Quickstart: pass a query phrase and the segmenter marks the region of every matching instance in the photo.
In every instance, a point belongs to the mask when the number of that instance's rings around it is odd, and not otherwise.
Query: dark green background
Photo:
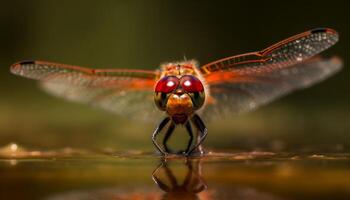
[[[329,55],[338,55],[344,60],[344,68],[339,74],[310,89],[294,93],[252,113],[238,117],[208,124],[209,132],[206,145],[215,149],[291,151],[332,152],[349,152],[350,138],[349,102],[350,98],[349,85],[350,72],[348,65],[350,44],[349,9],[347,1],[185,1],[117,1],[113,0],[95,1],[60,1],[34,0],[32,1],[3,1],[0,8],[0,95],[0,146],[13,142],[31,148],[48,149],[66,147],[123,150],[129,149],[152,150],[150,136],[157,121],[152,124],[142,124],[98,110],[52,97],[39,90],[34,81],[14,76],[9,73],[9,66],[15,62],[26,59],[44,60],[98,68],[141,68],[155,69],[163,62],[180,60],[184,57],[196,59],[202,64],[227,56],[258,50],[287,37],[317,27],[332,27],[340,33],[340,42],[325,53]],[[178,135],[183,135],[181,129]]]

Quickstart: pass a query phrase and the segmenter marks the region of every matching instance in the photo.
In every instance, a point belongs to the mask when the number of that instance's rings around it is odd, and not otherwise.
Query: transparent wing
[[[306,88],[316,83],[321,81],[334,74],[342,68],[342,62],[338,57],[327,58],[315,57],[306,61],[287,68],[278,68],[272,71],[266,72],[261,72],[253,74],[250,73],[246,74],[239,74],[229,71],[218,73],[213,73],[209,76],[207,78],[211,80],[209,85],[211,98],[207,106],[203,111],[204,117],[208,119],[215,117],[220,117],[237,114],[253,110],[258,107],[286,94],[298,89]],[[265,65],[267,67],[271,66]]]
[[[24,61],[12,65],[10,70],[14,74],[29,78],[43,81],[47,81],[59,83],[70,84],[85,86],[101,86],[105,87],[114,86],[118,83],[122,82],[130,86],[134,85],[136,87],[149,86],[149,84],[154,84],[154,80],[159,75],[154,71],[144,70],[122,69],[93,69],[76,66],[55,63],[40,61]],[[135,78],[143,82],[129,81],[124,81],[131,78]]]
[[[90,104],[118,114],[124,116],[130,117],[143,120],[152,119],[159,114],[155,108],[153,101],[153,88],[158,75],[157,72],[145,70],[111,69],[93,69],[47,62],[39,61],[26,61],[14,64],[11,68],[12,73],[29,78],[39,80],[41,85],[44,90],[56,96],[62,97],[72,101]]]
[[[236,114],[249,111],[254,109],[294,90],[307,87],[324,79],[338,71],[342,65],[341,59],[335,58],[324,59],[314,56],[333,45],[338,41],[338,35],[336,31],[326,28],[321,28],[305,32],[294,36],[277,43],[261,51],[234,56],[222,59],[205,65],[200,68],[209,87],[210,95],[207,107],[204,111],[204,115],[213,116],[222,116]]]
[[[338,40],[338,35],[336,31],[328,28],[319,28],[296,35],[275,44],[261,51],[244,54],[225,58],[207,64],[199,68],[204,75],[219,71],[226,71],[233,70],[237,73],[244,74],[267,73],[280,68],[285,68],[303,61],[317,54],[335,44]]]

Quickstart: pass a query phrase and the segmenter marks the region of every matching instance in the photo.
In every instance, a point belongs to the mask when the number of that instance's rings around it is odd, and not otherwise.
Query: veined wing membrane
[[[41,85],[44,90],[56,96],[62,97],[72,101],[90,104],[121,115],[143,120],[154,119],[157,114],[153,101],[153,88],[158,75],[155,71],[124,69],[93,69],[47,62],[39,61],[26,61],[14,64],[11,68],[12,73],[29,78],[39,80]]]
[[[118,87],[120,86],[114,83],[122,83],[131,86],[137,87],[138,84],[141,87],[148,87],[152,88],[155,82],[157,75],[154,71],[144,70],[122,69],[93,69],[76,66],[55,63],[39,61],[23,61],[15,64],[11,66],[11,72],[17,75],[29,78],[38,80],[58,83],[69,84],[84,86]],[[132,81],[131,79],[134,79],[138,81]]]
[[[307,87],[322,80],[338,71],[342,65],[342,61],[335,57],[326,59],[314,56],[333,45],[338,41],[338,33],[332,29],[322,28],[305,32],[294,36],[277,43],[261,51],[234,56],[222,59],[205,65],[200,68],[209,87],[211,99],[203,113],[209,116],[222,115],[230,115],[249,111],[254,109],[294,90]]]
[[[244,54],[225,58],[206,64],[200,68],[201,72],[205,75],[215,72],[233,70],[237,73],[242,73],[246,74],[262,72],[270,72],[276,70],[276,68],[285,68],[305,60],[319,53],[333,45],[338,41],[338,35],[336,31],[326,28],[321,28],[305,32],[294,36],[277,43],[261,51]],[[209,79],[207,83],[211,83]]]
[[[275,99],[295,90],[305,88],[323,80],[339,71],[342,66],[342,61],[336,57],[328,58],[314,57],[304,62],[285,68],[280,68],[268,73],[261,72],[253,74],[236,73],[233,71],[211,73],[207,78],[210,79],[210,92],[211,100],[204,111],[203,115],[208,118],[227,116],[238,114],[250,111]]]

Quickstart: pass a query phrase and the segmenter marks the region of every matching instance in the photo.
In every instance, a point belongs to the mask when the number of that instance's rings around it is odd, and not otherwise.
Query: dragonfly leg
[[[163,140],[163,145],[166,152],[169,153],[172,151],[168,148],[167,143],[168,140],[172,134],[175,128],[175,125],[172,121],[167,131]]]
[[[156,139],[157,136],[167,124],[170,120],[170,118],[169,117],[165,117],[167,118],[163,119],[159,125],[155,130],[152,136],[152,141],[155,146],[158,150],[158,151],[164,155],[165,155],[168,153],[162,149],[157,142]]]
[[[199,144],[197,148],[198,149],[193,152],[194,154],[195,152],[201,155],[205,153],[204,152],[203,145],[201,144]],[[200,142],[201,137],[201,133],[198,129],[197,131],[196,140],[196,144]]]
[[[195,146],[189,151],[187,155],[188,155],[192,154],[195,150],[199,150],[202,155],[201,149],[198,149],[202,143],[205,139],[207,135],[207,129],[200,117],[196,114],[191,118],[192,122],[197,129],[198,131],[198,136],[199,138]]]
[[[193,134],[191,124],[188,120],[185,125],[188,133],[190,137],[187,147],[184,153],[187,154],[189,153],[190,148],[192,144],[193,138]]]

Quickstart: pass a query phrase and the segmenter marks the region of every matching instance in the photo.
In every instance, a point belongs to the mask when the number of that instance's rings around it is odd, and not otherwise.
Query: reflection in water
[[[127,164],[127,169],[120,171],[120,165],[114,165],[112,171],[108,172],[109,175],[118,174],[114,177],[127,177],[127,179],[116,179],[110,186],[102,185],[96,185],[95,187],[87,189],[69,188],[69,190],[55,195],[49,195],[48,200],[98,200],[102,199],[125,200],[211,200],[215,199],[224,200],[282,200],[285,198],[281,198],[272,193],[273,191],[251,186],[258,182],[259,178],[253,179],[250,181],[241,182],[235,178],[239,177],[241,181],[243,176],[231,176],[239,170],[235,164],[232,169],[222,168],[222,165],[217,165],[213,169],[209,164],[204,172],[203,165],[207,164],[205,157],[192,159],[174,158],[166,160],[162,160],[160,164],[156,166],[151,175],[155,185],[150,179],[149,174],[152,169],[143,171],[147,173],[144,182],[140,181],[139,176],[143,177],[142,173],[137,175],[140,170],[144,169],[144,166],[135,166]],[[209,188],[204,179],[204,174],[211,183]],[[248,176],[248,171],[244,171]],[[215,176],[212,175],[215,170]],[[207,171],[208,175],[203,173]],[[226,178],[217,178],[222,176]]]
[[[194,199],[199,199],[197,194],[205,190],[206,190],[207,186],[201,175],[202,171],[201,162],[200,160],[186,160],[185,164],[187,168],[187,172],[183,181],[181,181],[181,178],[176,176],[169,166],[165,159],[155,170],[152,174],[153,181],[159,186],[159,188],[165,192],[162,199],[166,200],[179,199],[183,199],[187,200]],[[160,177],[161,170],[163,171],[166,180],[162,180]]]
[[[310,199],[349,199],[350,181],[345,177],[350,177],[349,166],[350,154],[299,154],[278,154],[271,152],[241,152],[237,153],[221,152],[211,152],[201,157],[190,159],[175,155],[167,157],[167,162],[163,161],[159,164],[159,158],[152,153],[131,151],[119,153],[102,154],[82,149],[67,148],[55,150],[38,150],[27,148],[16,143],[12,143],[0,148],[0,193],[1,199],[35,199],[64,200],[97,200],[101,199],[126,200],[194,199],[203,200],[257,200]],[[34,187],[41,190],[33,190]],[[29,185],[25,183],[34,183]],[[323,165],[326,161],[327,165]]]
[[[173,162],[177,165],[179,160],[170,161],[162,160],[161,164],[156,168],[152,174],[153,180],[164,193],[161,198],[163,200],[210,200],[214,199],[231,200],[283,200],[283,199],[268,193],[262,192],[251,187],[236,185],[225,184],[223,185],[214,185],[209,190],[202,174],[202,157],[197,159],[190,159],[185,162],[186,171],[185,175],[181,175],[181,173],[175,173],[179,171],[179,165],[174,166],[174,171],[169,165]]]
[[[208,200],[213,199],[211,196],[212,192],[206,191],[207,186],[201,175],[202,171],[201,160],[188,160],[183,164],[181,159],[176,159],[169,161],[162,161],[161,164],[156,167],[152,174],[152,179],[160,189],[154,187],[148,184],[137,184],[137,180],[134,185],[120,185],[117,187],[110,187],[92,190],[77,190],[54,195],[47,198],[49,200],[79,200],[92,199],[97,200],[101,199],[126,200],[171,200]],[[169,164],[174,164],[174,166],[170,168]],[[180,173],[184,170],[185,168],[185,173]]]

